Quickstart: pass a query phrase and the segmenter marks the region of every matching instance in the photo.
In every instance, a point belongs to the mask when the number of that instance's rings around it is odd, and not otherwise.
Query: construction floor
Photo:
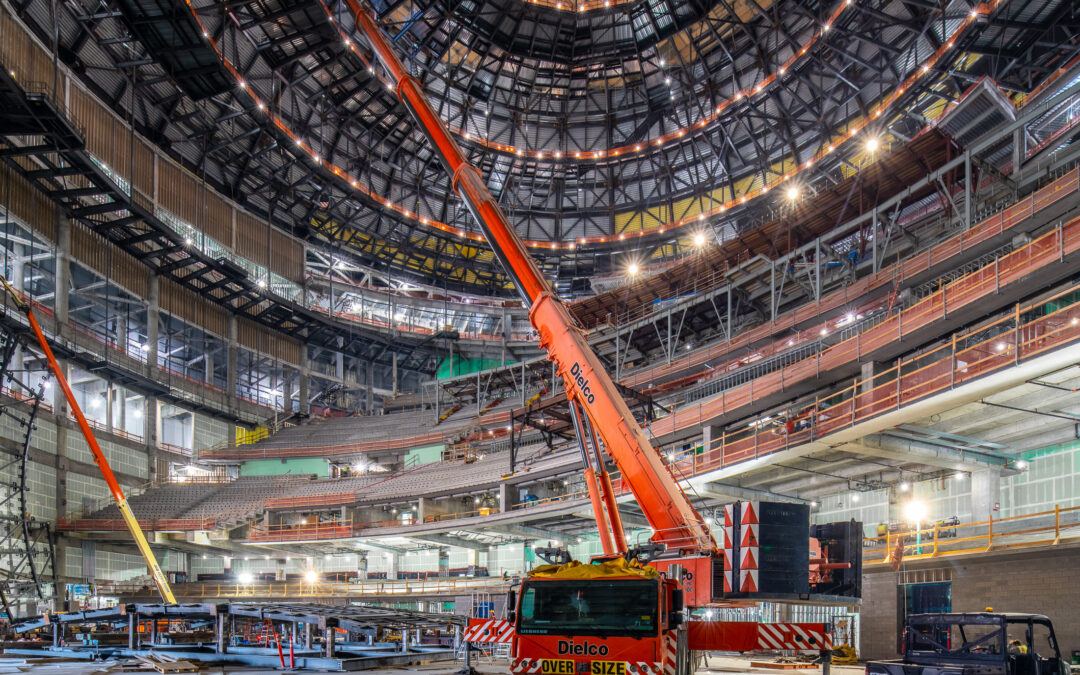
[[[32,672],[36,675],[110,675],[116,673],[156,673],[152,671],[123,670],[117,661],[92,662],[46,662],[34,659],[0,657],[0,675]],[[808,675],[821,672],[819,666],[811,666],[805,669],[783,670],[751,667],[749,658],[711,656],[708,661],[708,668],[697,671],[704,674],[743,673],[764,674],[790,673],[794,675]],[[426,666],[382,668],[375,671],[382,675],[455,675],[461,664],[450,667],[444,664]],[[249,675],[279,675],[288,671],[246,668],[239,666],[210,666],[199,670],[200,675],[238,674]],[[476,665],[476,670],[482,675],[508,675],[508,667],[498,662],[482,662]],[[832,666],[833,675],[863,675],[863,666]],[[300,674],[313,671],[294,671]]]

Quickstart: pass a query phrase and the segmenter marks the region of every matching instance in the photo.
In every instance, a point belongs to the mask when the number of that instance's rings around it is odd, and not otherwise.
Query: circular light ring
[[[571,250],[580,245],[601,244],[658,234],[700,222],[701,216],[710,217],[723,213],[730,208],[766,194],[772,188],[792,179],[847,143],[891,106],[917,81],[930,70],[953,48],[956,38],[982,15],[988,13],[1007,0],[996,0],[977,6],[963,21],[947,42],[943,44],[923,63],[923,67],[915,68],[910,76],[871,110],[868,116],[850,123],[837,139],[800,164],[795,171],[790,171],[759,187],[701,213],[674,221],[665,222],[647,230],[609,235],[578,237],[575,241],[559,242],[524,240],[525,245],[535,248],[541,247],[553,250]],[[203,32],[204,36],[236,83],[262,113],[286,136],[294,142],[294,150],[303,150],[311,161],[342,180],[355,191],[371,199],[376,207],[395,212],[400,216],[418,223],[467,240],[486,242],[482,234],[464,230],[437,220],[419,215],[381,195],[337,165],[321,157],[278,115],[268,110],[265,102],[249,87],[240,85],[245,82],[240,72],[225,55],[215,39],[211,37],[201,19],[187,0],[191,15]],[[344,42],[370,70],[374,70],[374,66],[348,38]],[[653,140],[653,145],[661,145],[673,133]],[[320,4],[326,12],[330,21],[336,23],[326,5],[320,0]],[[574,155],[599,155],[607,150]],[[742,93],[736,95],[735,100],[741,99]]]
[[[710,106],[710,112],[692,123],[656,137],[625,145],[590,151],[573,151],[558,149],[531,149],[490,141],[482,136],[459,127],[446,124],[449,130],[463,140],[506,155],[540,160],[546,158],[572,160],[589,163],[662,148],[669,143],[681,142],[689,134],[700,132],[715,122],[734,105],[764,92],[793,68],[826,33],[828,29],[851,4],[848,0],[841,0],[823,23],[823,28],[815,31],[810,39],[790,56],[777,70],[755,84],[740,90],[715,106]],[[370,72],[374,71],[374,66],[349,38],[340,25],[335,24],[342,39],[360,58]],[[332,13],[323,0],[319,0],[320,5],[333,22]],[[392,88],[393,84],[380,74],[375,77],[386,86]]]

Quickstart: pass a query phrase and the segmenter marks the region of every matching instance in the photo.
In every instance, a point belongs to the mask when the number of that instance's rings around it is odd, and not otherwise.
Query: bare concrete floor
[[[31,673],[38,675],[110,675],[123,672],[155,673],[155,671],[122,671],[118,661],[89,662],[57,662],[51,663],[17,657],[13,658],[3,657],[0,661],[0,675]],[[697,671],[701,675],[751,674],[756,675],[815,675],[820,672],[820,666],[809,666],[805,669],[791,670],[780,670],[750,667],[750,658],[723,656],[709,656],[707,668]],[[454,675],[461,666],[441,664],[426,666],[384,668],[373,671],[381,675]],[[246,668],[239,666],[210,666],[199,671],[199,675],[279,675],[288,671]],[[504,662],[483,660],[474,667],[482,675],[509,675],[509,670]],[[863,675],[863,666],[832,666],[832,675]],[[298,673],[308,673],[314,671],[294,671]]]

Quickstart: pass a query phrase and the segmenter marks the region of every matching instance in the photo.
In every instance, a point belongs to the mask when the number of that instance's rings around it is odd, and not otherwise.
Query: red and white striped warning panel
[[[753,622],[692,621],[688,624],[688,646],[690,650],[747,652],[764,651],[816,651],[832,648],[831,640],[826,631],[826,625],[821,623],[783,623],[765,624]]]
[[[832,648],[830,635],[824,630],[824,625],[819,623],[763,623],[758,625],[758,649],[765,650],[817,651]]]
[[[504,620],[494,619],[484,619],[470,618],[469,623],[465,630],[463,637],[465,641],[475,643],[510,643],[514,633],[514,625]]]
[[[663,671],[664,675],[675,675],[677,662],[677,643],[675,638],[669,634],[665,634],[664,642],[665,644],[665,651],[663,665]]]

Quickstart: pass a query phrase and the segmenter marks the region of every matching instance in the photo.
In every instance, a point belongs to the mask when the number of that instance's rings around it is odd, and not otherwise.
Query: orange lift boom
[[[0,282],[11,297],[16,305],[27,317],[29,325],[48,362],[50,368],[60,386],[116,504],[133,538],[149,569],[162,598],[167,604],[177,604],[167,579],[149,545],[106,458],[103,453],[38,323],[30,305],[19,296],[4,277],[0,275]]]
[[[588,420],[576,419],[575,428],[586,465],[587,482],[605,549],[617,546],[625,553],[624,537],[609,479],[601,461],[595,471],[589,462],[588,439],[598,436],[608,454],[612,457],[654,531],[653,541],[665,544],[669,550],[710,554],[717,548],[710,532],[701,517],[686,498],[671,471],[647,439],[595,353],[590,348],[581,329],[551,289],[475,167],[469,164],[445,125],[427,101],[419,82],[408,73],[371,15],[355,0],[347,0],[358,30],[366,36],[377,57],[394,80],[397,94],[436,150],[456,192],[469,209],[516,288],[530,308],[529,319],[540,335],[540,344],[564,381],[572,411],[583,410]],[[608,512],[601,520],[600,505]],[[603,534],[607,529],[613,538],[609,539]]]

